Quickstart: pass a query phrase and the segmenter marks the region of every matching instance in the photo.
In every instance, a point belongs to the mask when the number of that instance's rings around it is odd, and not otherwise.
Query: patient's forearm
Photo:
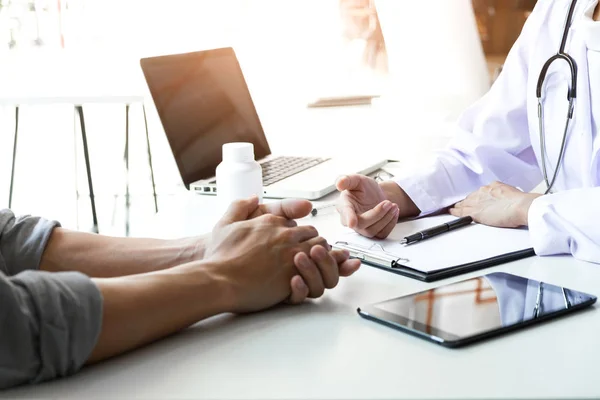
[[[92,363],[136,348],[181,330],[205,318],[231,310],[231,301],[230,290],[224,282],[213,278],[203,267],[205,263],[194,263],[158,272],[108,279],[94,279],[94,283],[99,287],[103,297],[102,329],[96,345],[88,361]]]
[[[51,272],[70,271],[78,271],[93,277],[114,277],[141,273],[162,270],[194,260],[203,258],[204,249],[204,238],[189,238],[177,240],[168,240],[133,238],[121,238],[104,236],[55,228],[42,257],[40,269]]]

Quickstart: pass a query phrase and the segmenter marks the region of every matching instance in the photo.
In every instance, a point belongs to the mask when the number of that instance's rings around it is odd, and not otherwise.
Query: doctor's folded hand
[[[449,134],[453,138],[447,147],[436,154],[429,164],[379,184],[365,176],[348,176],[338,180],[337,187],[342,193],[337,207],[343,224],[368,237],[384,238],[390,234],[398,218],[427,215],[446,209],[455,216],[472,216],[476,222],[507,228],[528,226],[532,245],[537,255],[570,254],[582,260],[600,263],[600,72],[600,5],[598,0],[550,0],[537,2],[520,35],[506,58],[502,71],[488,92],[465,111]],[[544,188],[544,195],[529,193],[541,184]]]

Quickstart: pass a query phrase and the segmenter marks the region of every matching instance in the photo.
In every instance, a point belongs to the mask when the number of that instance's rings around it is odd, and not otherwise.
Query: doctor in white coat
[[[502,72],[488,93],[461,115],[450,146],[437,155],[428,167],[380,184],[365,176],[353,175],[340,178],[336,186],[342,193],[337,206],[343,224],[368,237],[387,237],[399,218],[429,214],[446,208],[455,216],[471,215],[476,222],[499,227],[528,226],[535,251],[538,255],[571,254],[579,259],[600,263],[600,7],[597,0],[539,0],[508,56]],[[542,181],[545,185],[546,194],[528,193]],[[554,55],[555,60],[551,62],[540,80],[543,68]]]

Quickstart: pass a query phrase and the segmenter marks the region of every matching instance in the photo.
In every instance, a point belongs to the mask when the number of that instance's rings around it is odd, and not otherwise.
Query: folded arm
[[[202,259],[205,246],[205,237],[200,237],[171,240],[111,237],[56,228],[52,234],[42,258],[40,266],[41,270],[53,272],[68,271],[78,271],[92,277],[114,277],[163,270],[197,259]]]
[[[223,280],[217,279],[208,271],[220,265],[200,261],[193,264],[188,264],[161,271],[115,278],[94,278],[93,281],[101,292],[104,300],[102,314],[95,316],[102,321],[102,329],[86,363],[93,363],[141,346],[154,341],[185,328],[210,316],[233,310],[231,292]]]
[[[0,389],[19,384],[36,382],[73,373],[81,367],[87,359],[95,344],[101,328],[102,296],[89,277],[77,272],[50,273],[37,271],[46,245],[59,223],[29,216],[16,217],[10,210],[0,210]]]
[[[79,271],[91,277],[116,277],[163,270],[192,261],[203,260],[209,235],[171,240],[166,240],[142,238],[126,238],[105,236],[56,228],[50,236],[39,267],[42,270],[51,272],[72,271]],[[290,219],[302,218],[311,210],[310,202],[288,201],[259,205],[253,213],[244,216],[244,219],[252,219],[268,213]]]
[[[34,383],[71,374],[78,370],[86,361],[95,345],[102,325],[102,297],[97,288],[87,276],[74,272],[54,274],[36,271],[26,271],[9,278],[0,271],[0,320],[2,324],[0,331],[0,389],[24,383]]]

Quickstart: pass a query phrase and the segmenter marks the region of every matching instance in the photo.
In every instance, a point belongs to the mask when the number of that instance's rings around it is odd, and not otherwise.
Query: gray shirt
[[[75,373],[85,363],[96,343],[101,329],[102,313],[102,297],[96,285],[85,275],[75,272],[51,273],[38,271],[42,255],[53,230],[59,223],[31,216],[15,217],[11,210],[0,210],[0,389],[25,383],[34,383]]]

